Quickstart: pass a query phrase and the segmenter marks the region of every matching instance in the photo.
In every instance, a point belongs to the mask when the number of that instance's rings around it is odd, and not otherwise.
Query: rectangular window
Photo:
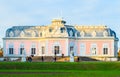
[[[52,29],[50,27],[49,32],[52,32]]]
[[[20,48],[20,55],[22,55],[24,51],[24,48]]]
[[[42,54],[45,54],[45,48],[46,47],[42,46]]]
[[[65,29],[63,26],[62,28],[60,28],[61,33],[64,33]]]
[[[109,49],[108,50],[109,44],[108,43],[104,43],[103,46],[103,55],[106,55],[110,52],[108,51]]]
[[[91,51],[92,55],[96,55],[97,53],[97,45],[96,44],[92,44],[91,47]]]
[[[54,48],[55,54],[59,54],[59,46],[54,46]]]
[[[9,54],[13,54],[13,48],[9,48]]]
[[[92,54],[95,55],[96,53],[96,48],[92,48]]]
[[[40,37],[42,37],[42,33],[40,33]]]
[[[85,43],[81,43],[80,46],[80,54],[81,56],[85,56],[86,48]]]
[[[103,48],[103,53],[104,55],[108,54],[108,48]]]
[[[70,49],[70,51],[73,51],[73,46],[71,46]]]
[[[61,33],[64,33],[64,30],[62,28]]]
[[[74,57],[74,47],[72,46],[70,46],[70,55],[71,53]]]
[[[32,55],[36,54],[36,48],[31,48],[31,53]]]

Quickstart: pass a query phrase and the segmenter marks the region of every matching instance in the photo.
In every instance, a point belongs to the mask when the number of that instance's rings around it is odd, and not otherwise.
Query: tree
[[[118,57],[118,62],[120,59],[120,50],[119,48]]]
[[[0,57],[4,56],[3,55],[3,49],[1,47],[0,52]]]

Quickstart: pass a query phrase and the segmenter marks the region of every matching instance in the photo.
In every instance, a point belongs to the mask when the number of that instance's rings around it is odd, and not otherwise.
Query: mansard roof
[[[68,38],[72,37],[77,38],[94,37],[115,37],[117,40],[116,34],[115,32],[106,26],[88,26],[84,25],[86,26],[77,25],[73,26],[74,25],[68,25],[64,24],[67,22],[62,20],[56,19],[58,20],[54,20],[53,19],[52,24],[45,26],[14,26],[6,30],[6,37],[22,37],[20,38],[25,37],[70,37]]]

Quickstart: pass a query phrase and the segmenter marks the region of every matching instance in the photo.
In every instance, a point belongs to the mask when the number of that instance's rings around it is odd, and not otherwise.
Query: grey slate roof
[[[79,33],[83,33],[82,32],[84,33],[84,37],[93,37],[94,34],[96,38],[97,37],[104,37],[105,31],[107,35],[107,37],[113,37],[118,40],[117,36],[116,38],[116,33],[111,29],[110,28],[106,28],[102,30],[98,30],[95,28],[93,28],[89,31],[88,29],[90,28],[83,28],[85,29],[80,28],[76,28],[76,26],[67,25],[63,24],[65,25],[61,27],[59,25],[59,28],[61,28],[56,30],[61,30],[57,32],[61,32],[62,29],[63,31],[63,33],[58,33],[60,34],[64,34],[66,32],[68,36],[65,37],[77,37],[75,38],[79,37],[79,38],[83,36]],[[41,37],[41,33],[44,33],[45,32],[47,36],[48,32],[46,32],[46,28],[50,28],[47,26],[14,26],[6,30],[6,35],[7,39],[9,37],[23,37],[21,36],[28,37]],[[54,34],[51,36],[54,37]],[[56,29],[55,27],[54,29]],[[63,37],[62,35],[61,37]]]

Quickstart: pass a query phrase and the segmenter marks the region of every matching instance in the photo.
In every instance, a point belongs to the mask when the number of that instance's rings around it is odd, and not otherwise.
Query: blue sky
[[[6,29],[13,26],[26,25],[46,25],[50,24],[52,19],[54,18],[63,17],[67,22],[67,24],[72,24],[72,25],[76,24],[81,25],[98,25],[103,24],[101,25],[106,25],[111,28],[115,31],[116,31],[118,37],[120,37],[119,24],[120,26],[120,0],[0,0],[0,38],[1,38],[5,37],[5,33]],[[2,45],[2,38],[0,41]]]

